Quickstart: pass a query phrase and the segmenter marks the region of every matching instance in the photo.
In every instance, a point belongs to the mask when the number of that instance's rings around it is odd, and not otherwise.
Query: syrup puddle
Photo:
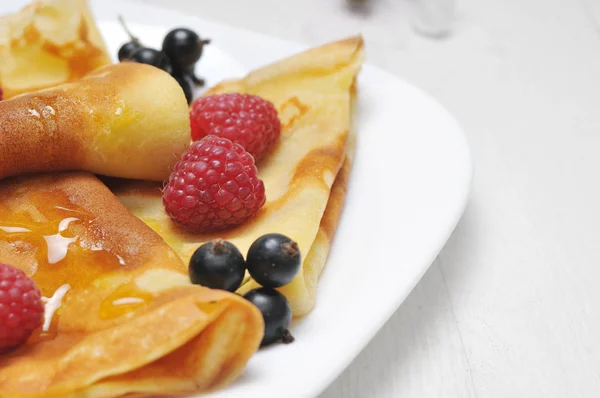
[[[81,246],[87,248],[93,252],[98,252],[103,251],[111,254],[115,256],[121,266],[126,266],[126,262],[122,256],[109,250],[104,248],[102,244],[103,243],[94,243],[91,245],[87,246]]]
[[[53,264],[60,262],[66,257],[68,250],[70,244],[75,242],[77,239],[76,237],[70,238],[64,237],[60,234],[66,230],[71,222],[79,220],[78,218],[70,217],[62,220],[59,225],[58,229],[58,233],[54,235],[44,236],[46,242],[48,247],[48,263]]]
[[[42,332],[48,332],[50,328],[55,312],[62,306],[62,300],[66,294],[71,288],[69,284],[65,284],[58,288],[51,298],[42,297],[42,301],[45,305],[44,318],[44,323],[42,327]]]
[[[71,223],[80,219],[74,217],[70,217],[62,220],[59,224],[57,234],[43,236],[48,248],[47,255],[48,263],[55,264],[63,260],[67,255],[70,244],[77,241],[77,237],[70,238],[62,236],[62,232],[66,231]],[[11,226],[0,226],[0,231],[7,233],[32,233],[33,231],[27,228]],[[123,259],[119,257],[119,262],[124,265]]]

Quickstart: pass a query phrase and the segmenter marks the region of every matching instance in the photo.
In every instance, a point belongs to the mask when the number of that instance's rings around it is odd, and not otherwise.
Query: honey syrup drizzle
[[[101,240],[97,241],[92,237],[88,243],[85,231],[89,231],[94,224],[96,218],[84,209],[72,204],[65,192],[59,191],[53,191],[42,193],[29,193],[24,202],[18,201],[17,205],[0,201],[0,258],[0,262],[11,263],[3,258],[3,253],[12,258],[12,265],[22,269],[34,280],[44,297],[51,298],[66,285],[70,286],[61,299],[62,307],[56,308],[52,311],[52,318],[34,332],[28,343],[51,339],[55,337],[59,329],[58,325],[61,311],[69,300],[69,295],[76,294],[76,290],[88,287],[93,281],[102,276],[125,269],[127,265],[124,258],[103,248]],[[150,301],[151,296],[137,291],[118,288],[101,306],[100,316],[106,319],[126,314],[144,306]],[[1,249],[7,245],[17,253],[16,257]]]
[[[153,295],[136,287],[135,283],[127,283],[118,288],[101,303],[99,315],[103,319],[112,319],[132,312],[145,306],[152,301]]]
[[[70,285],[66,284],[58,289],[50,298],[44,297],[42,300],[45,306],[45,310],[43,324],[35,330],[29,338],[28,343],[31,344],[42,341],[51,340],[55,338],[58,332],[59,314],[64,296],[70,291]]]

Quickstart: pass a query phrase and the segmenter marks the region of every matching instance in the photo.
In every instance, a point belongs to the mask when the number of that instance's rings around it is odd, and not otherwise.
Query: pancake
[[[259,346],[264,330],[262,316],[254,306],[237,295],[190,284],[185,266],[174,251],[155,233],[125,209],[111,192],[92,174],[80,172],[35,175],[5,179],[0,185],[0,261],[23,269],[36,283],[47,299],[45,325],[34,332],[26,344],[7,354],[0,355],[0,397],[112,397],[130,393],[136,396],[202,392],[219,388],[236,377]]]
[[[277,147],[257,164],[259,177],[265,182],[267,202],[254,218],[237,227],[223,232],[207,234],[195,234],[184,231],[173,223],[165,212],[161,200],[160,185],[128,181],[111,181],[110,186],[125,206],[166,240],[186,263],[199,245],[218,237],[229,240],[245,253],[253,241],[263,234],[277,232],[288,236],[297,241],[303,256],[302,271],[290,284],[279,289],[289,300],[295,317],[307,314],[314,307],[317,281],[325,263],[331,240],[341,211],[353,145],[348,139],[351,126],[353,87],[363,59],[363,42],[361,37],[353,37],[309,50],[252,72],[244,78],[224,82],[209,90],[207,94],[234,92],[254,94],[270,100],[277,107],[282,124],[282,135]],[[243,293],[259,285],[248,278],[238,292]]]
[[[0,17],[0,86],[3,90],[5,99],[24,93],[77,80],[101,66],[110,64],[111,60],[87,4],[86,0],[40,0],[28,5],[18,12]]]
[[[127,62],[122,64],[103,66],[79,81],[23,95],[0,102],[0,179],[31,172],[77,170],[118,177],[161,181],[168,178],[172,166],[189,144],[190,126],[187,102],[180,86],[168,73],[148,65]]]

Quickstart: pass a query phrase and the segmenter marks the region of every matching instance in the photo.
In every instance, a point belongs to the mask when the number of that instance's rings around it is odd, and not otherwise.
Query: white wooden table
[[[356,397],[600,397],[600,0],[459,0],[455,34],[447,40],[433,41],[414,35],[407,22],[407,5],[401,0],[367,0],[371,7],[364,12],[349,11],[344,0],[142,0],[147,3],[174,8],[203,17],[292,40],[315,44],[359,32],[365,35],[370,62],[411,81],[437,97],[460,121],[470,140],[476,169],[470,205],[448,244],[413,293],[356,360],[321,397]]]

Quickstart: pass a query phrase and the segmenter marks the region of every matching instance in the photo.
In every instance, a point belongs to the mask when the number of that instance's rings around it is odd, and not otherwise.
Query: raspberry
[[[163,201],[167,214],[178,224],[191,232],[204,232],[220,230],[243,222],[253,215],[262,207],[266,200],[264,184],[256,175],[257,171],[252,156],[240,146],[227,139],[210,135],[198,141],[193,142],[181,159],[175,166],[163,193]]]
[[[274,146],[280,135],[281,129],[281,124],[278,118],[277,111],[272,103],[260,97],[246,94],[230,93],[207,96],[198,98],[191,106],[190,117],[192,135],[192,139],[196,141],[208,135],[214,135],[225,138],[244,147],[257,161],[262,158],[265,153]]]
[[[41,300],[41,293],[33,281],[27,277],[23,271],[8,265],[0,263],[0,352],[25,342],[34,330],[39,327],[42,321],[44,312],[44,307]]]

